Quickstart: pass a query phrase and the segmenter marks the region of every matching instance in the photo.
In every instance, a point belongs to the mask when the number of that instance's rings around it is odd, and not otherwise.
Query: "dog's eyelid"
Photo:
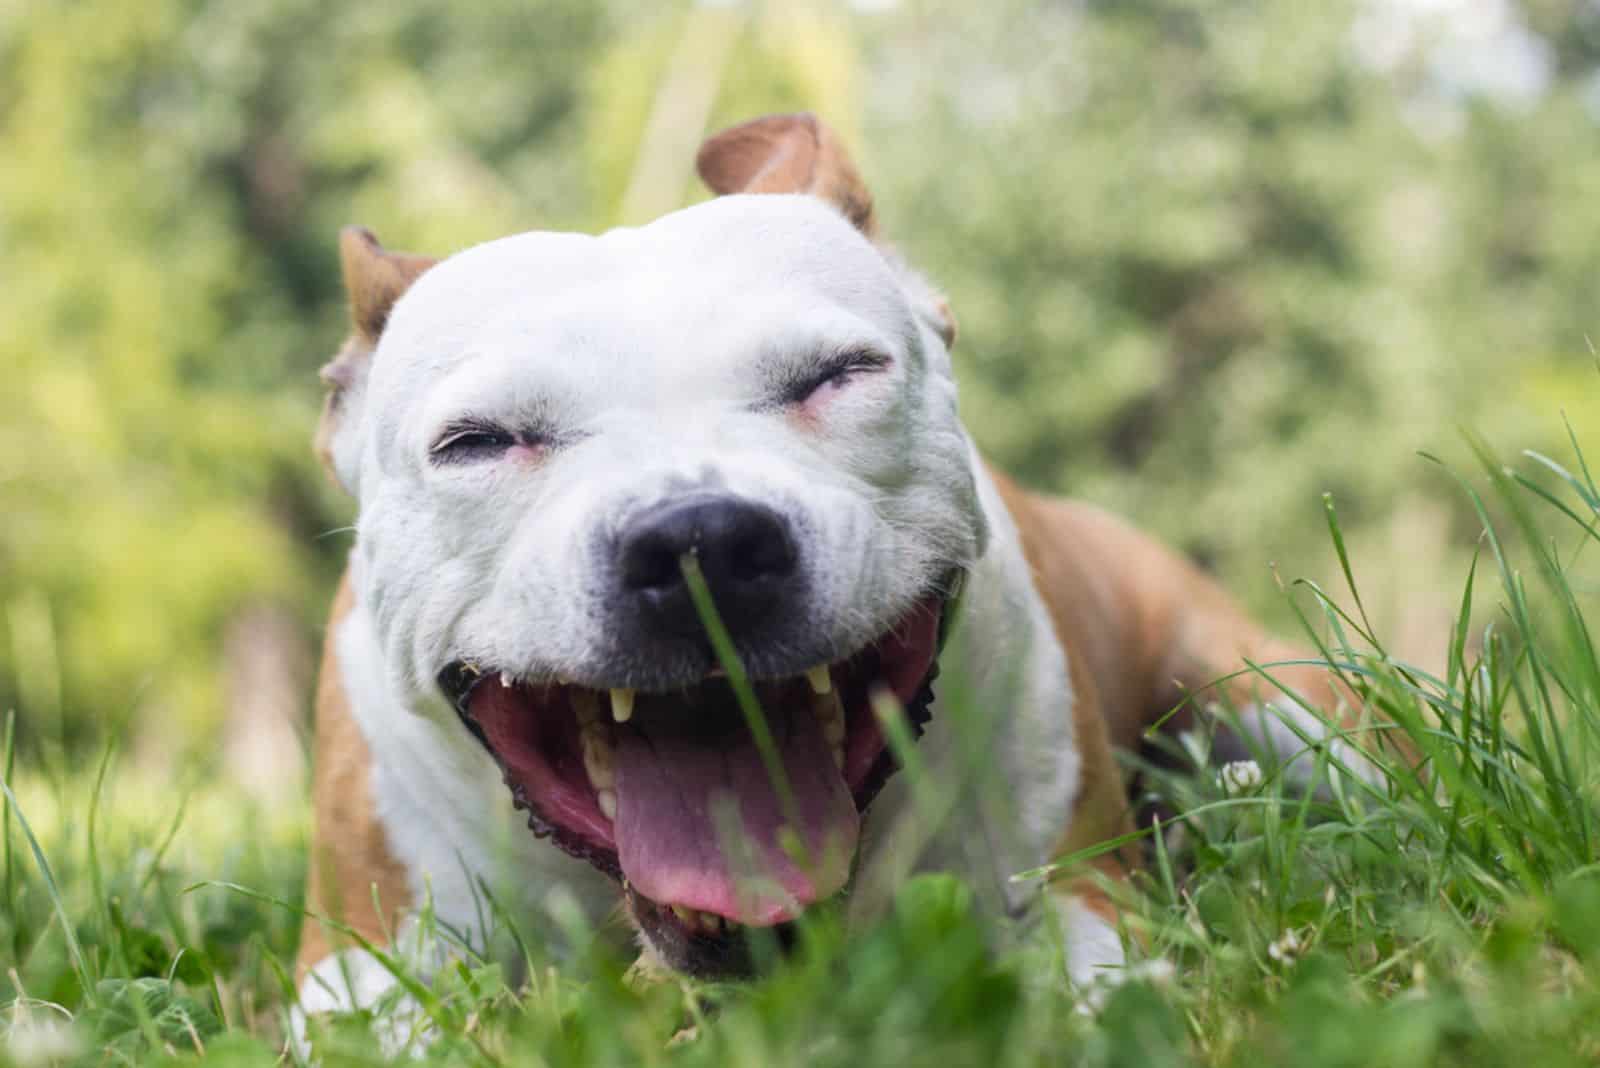
[[[862,345],[839,350],[831,362],[835,361],[853,368],[872,369],[887,367],[894,361],[890,354],[872,346]]]
[[[854,345],[839,348],[822,354],[807,377],[811,381],[819,381],[833,375],[846,372],[880,370],[893,364],[893,356],[871,345]]]
[[[871,373],[887,369],[895,360],[890,354],[872,345],[863,344],[844,346],[820,353],[804,367],[794,369],[779,390],[779,403],[783,405],[799,404],[828,383],[842,381],[858,373]]]
[[[474,417],[466,417],[447,424],[435,437],[428,450],[429,460],[436,464],[444,464],[485,457],[501,452],[522,440],[519,434],[490,420]]]

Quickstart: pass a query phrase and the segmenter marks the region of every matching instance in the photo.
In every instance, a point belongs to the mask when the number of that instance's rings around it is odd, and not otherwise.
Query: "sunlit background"
[[[298,789],[321,618],[349,544],[353,507],[325,482],[308,446],[320,396],[315,373],[344,331],[334,235],[345,222],[370,225],[390,247],[437,254],[530,227],[591,230],[645,220],[706,195],[693,178],[692,153],[706,131],[765,111],[813,109],[841,131],[856,153],[892,242],[946,291],[961,326],[956,352],[966,420],[988,456],[1035,486],[1083,495],[1138,519],[1223,576],[1257,611],[1282,625],[1293,617],[1277,581],[1337,578],[1321,495],[1333,494],[1372,613],[1399,653],[1435,662],[1478,526],[1452,477],[1418,452],[1458,462],[1470,427],[1510,454],[1527,447],[1570,455],[1562,414],[1600,456],[1594,348],[1600,243],[1600,8],[1593,0],[1110,0],[1046,3],[683,3],[577,0],[328,4],[315,0],[0,0],[0,557],[0,710],[16,708],[25,760],[90,760],[109,737],[154,770],[207,760],[260,791]]]

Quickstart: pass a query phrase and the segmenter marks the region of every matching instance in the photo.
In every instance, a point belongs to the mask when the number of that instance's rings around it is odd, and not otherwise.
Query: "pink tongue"
[[[834,894],[847,880],[859,833],[859,818],[846,782],[836,768],[816,717],[806,708],[793,715],[769,718],[801,825],[808,854],[799,865],[780,846],[780,833],[789,822],[751,735],[743,729],[716,739],[696,738],[679,731],[652,730],[640,720],[617,730],[615,837],[622,871],[635,890],[653,902],[712,912],[748,925],[765,926],[791,919],[796,908]]]

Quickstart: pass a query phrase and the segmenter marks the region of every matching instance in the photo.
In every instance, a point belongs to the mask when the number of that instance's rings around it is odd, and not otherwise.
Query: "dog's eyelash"
[[[783,403],[789,405],[802,403],[824,386],[835,383],[842,384],[857,374],[884,370],[892,360],[888,355],[873,349],[849,349],[833,354],[808,374],[798,375],[783,387],[780,395]]]
[[[465,420],[448,425],[429,448],[429,460],[437,465],[463,463],[492,458],[519,442],[517,436],[510,431],[493,423],[477,420]]]

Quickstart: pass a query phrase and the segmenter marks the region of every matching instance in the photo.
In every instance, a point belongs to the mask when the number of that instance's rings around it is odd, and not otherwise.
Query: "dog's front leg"
[[[383,1023],[382,1041],[387,1051],[400,1052],[423,1026],[421,1008],[395,976],[396,964],[411,976],[430,977],[442,963],[443,955],[436,938],[426,938],[415,917],[411,880],[376,813],[371,788],[374,758],[352,712],[339,667],[336,634],[355,603],[349,578],[344,579],[334,603],[317,694],[314,748],[313,824],[306,893],[306,913],[297,957],[298,997],[291,1014],[291,1042],[302,1058],[307,1054],[308,1016],[369,1010]],[[389,959],[388,963],[340,931],[352,932]]]
[[[1081,1007],[1094,1009],[1106,990],[1129,977],[1118,891],[1139,859],[1132,847],[1125,845],[1062,872],[1051,888],[1061,934],[1068,982],[1081,997]],[[1112,754],[1104,723],[1096,709],[1096,695],[1087,680],[1080,679],[1078,700],[1074,709],[1075,733],[1081,761],[1079,786],[1068,831],[1058,846],[1057,856],[1068,857],[1131,833],[1134,827],[1119,769]]]

